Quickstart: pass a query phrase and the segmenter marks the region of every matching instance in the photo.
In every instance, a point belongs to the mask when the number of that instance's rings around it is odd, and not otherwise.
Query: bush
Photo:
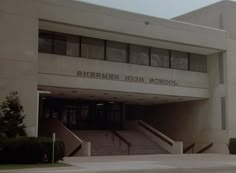
[[[44,138],[22,137],[24,138],[20,138],[8,139],[0,140],[0,163],[22,163],[26,164],[37,163],[51,163],[52,161],[52,139],[48,138]],[[55,153],[54,158],[55,162],[56,162],[63,159],[64,155],[65,149],[64,143],[61,141],[56,141],[55,144]]]
[[[23,107],[21,104],[19,97],[17,92],[11,92],[5,99],[5,101],[1,104],[0,105],[0,137],[4,137],[13,138],[19,136],[26,136],[25,127],[24,122],[23,121],[25,117]]]
[[[229,142],[229,146],[228,146],[230,154],[236,154],[236,138],[231,138]]]

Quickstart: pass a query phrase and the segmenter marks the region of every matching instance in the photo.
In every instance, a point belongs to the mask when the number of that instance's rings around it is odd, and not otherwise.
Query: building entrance
[[[124,116],[123,111],[123,104],[121,103],[110,102],[90,101],[81,101],[65,99],[47,98],[40,98],[40,119],[55,118],[62,122],[66,126],[71,129],[79,130],[84,129],[88,130],[89,129],[93,130],[116,129],[122,129],[123,127]]]

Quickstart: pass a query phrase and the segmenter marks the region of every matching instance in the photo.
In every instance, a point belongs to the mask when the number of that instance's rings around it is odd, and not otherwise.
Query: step
[[[92,156],[100,156],[113,155],[128,155],[128,152],[92,152],[92,154],[91,152]]]
[[[84,130],[80,131],[75,131],[75,134],[86,141],[92,142],[91,143],[91,151],[93,156],[112,155],[127,155],[128,153],[128,146],[124,142],[120,141],[118,137],[114,136],[110,131],[103,131]],[[130,154],[154,154],[163,153],[158,144],[157,144],[150,139],[146,135],[135,129],[126,129],[128,130],[117,131],[117,132],[133,145],[131,146],[130,150]]]

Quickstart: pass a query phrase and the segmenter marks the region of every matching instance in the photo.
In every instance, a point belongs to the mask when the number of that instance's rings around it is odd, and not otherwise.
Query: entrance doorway
[[[40,119],[55,118],[59,120],[70,129],[79,130],[101,130],[110,129],[119,130],[123,128],[123,123],[125,118],[123,108],[123,103],[107,102],[98,101],[74,100],[54,98],[40,98],[40,109],[39,111]]]

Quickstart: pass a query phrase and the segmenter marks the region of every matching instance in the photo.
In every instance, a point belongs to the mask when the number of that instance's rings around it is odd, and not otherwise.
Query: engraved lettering
[[[174,80],[170,80],[155,78],[146,78],[139,76],[125,75],[124,78],[119,75],[120,74],[105,73],[93,72],[81,71],[77,71],[76,75],[79,77],[88,78],[93,78],[109,80],[116,80],[132,82],[139,83],[147,83],[157,85],[161,85],[174,86],[178,85],[176,81]]]

